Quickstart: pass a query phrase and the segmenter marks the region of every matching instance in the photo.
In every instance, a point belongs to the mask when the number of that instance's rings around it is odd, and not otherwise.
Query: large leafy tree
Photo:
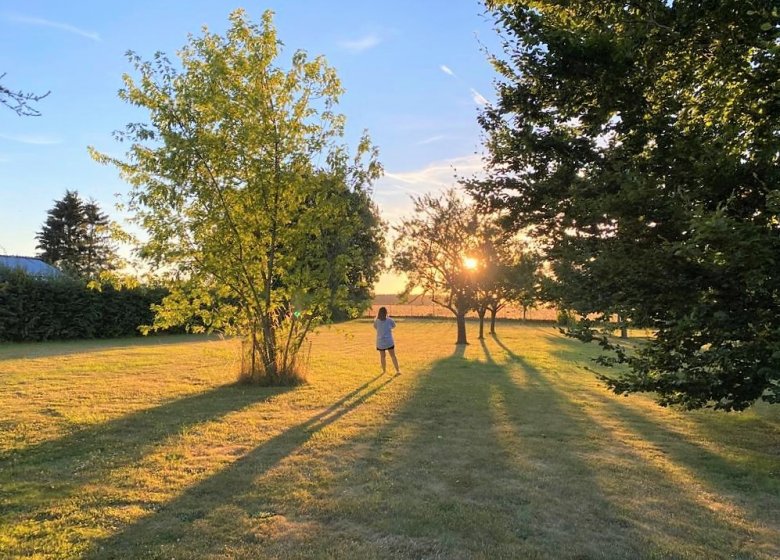
[[[744,409],[757,399],[780,401],[780,273],[776,262],[780,251],[780,93],[780,9],[774,0],[702,2],[691,0],[639,0],[620,2],[540,0],[536,1],[488,2],[505,37],[505,55],[493,61],[500,75],[497,104],[480,115],[489,150],[490,178],[470,183],[473,191],[510,214],[514,228],[531,228],[551,261],[557,285],[551,294],[560,306],[603,321],[583,320],[574,332],[586,340],[598,335],[607,347],[611,342],[597,330],[613,314],[656,331],[651,342],[632,355],[618,349],[617,359],[629,362],[628,372],[608,381],[617,392],[655,391],[662,404],[678,403],[690,408]]]
[[[116,270],[119,261],[112,238],[113,224],[95,201],[83,201],[77,192],[68,190],[61,200],[57,200],[48,212],[46,221],[37,235],[39,254],[40,258],[73,276],[87,280],[96,280],[102,272]]]
[[[466,314],[475,305],[477,265],[479,216],[476,206],[464,200],[453,188],[439,195],[428,194],[413,198],[414,214],[406,218],[395,228],[397,235],[394,245],[393,266],[397,271],[405,273],[408,279],[404,294],[407,298],[414,292],[429,296],[434,303],[447,309],[455,315],[457,324],[457,344],[468,344],[465,323]]]
[[[99,161],[115,164],[132,186],[129,205],[148,237],[140,252],[176,279],[172,294],[157,311],[156,327],[185,323],[197,316],[197,324],[246,337],[248,351],[243,374],[258,382],[283,383],[297,380],[297,354],[309,330],[337,309],[353,314],[366,304],[365,299],[381,258],[381,225],[368,196],[371,182],[381,173],[375,149],[365,135],[352,155],[342,142],[345,118],[334,110],[343,89],[335,72],[322,57],[311,58],[301,51],[295,52],[287,69],[277,63],[282,49],[268,11],[259,26],[248,21],[240,9],[230,15],[231,26],[223,37],[205,30],[182,49],[178,66],[159,53],[149,62],[129,53],[139,78],[126,77],[120,98],[149,112],[149,122],[130,123],[119,137],[131,143],[126,161],[93,152]]]

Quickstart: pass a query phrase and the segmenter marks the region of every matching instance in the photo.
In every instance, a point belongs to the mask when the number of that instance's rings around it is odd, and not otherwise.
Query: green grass
[[[453,322],[400,319],[396,336],[403,376],[380,376],[370,323],[363,320],[319,330],[312,343],[309,384],[295,388],[255,388],[234,384],[238,343],[203,337],[178,337],[100,342],[0,345],[0,558],[225,558],[780,558],[780,408],[758,405],[740,415],[661,409],[645,396],[619,397],[607,392],[587,369],[597,349],[564,338],[552,328],[499,322],[498,336],[457,349]]]

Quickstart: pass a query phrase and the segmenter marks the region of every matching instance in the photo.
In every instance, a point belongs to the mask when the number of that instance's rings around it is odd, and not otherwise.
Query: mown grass
[[[760,405],[740,414],[690,413],[660,408],[645,396],[619,397],[607,392],[587,369],[596,350],[565,338],[549,327],[499,323],[497,337],[455,348],[454,324],[445,321],[399,320],[396,338],[403,376],[380,376],[370,323],[362,321],[321,329],[313,338],[309,384],[295,388],[256,388],[234,384],[238,355],[237,343],[202,337],[0,346],[0,557],[5,558],[753,558],[780,558],[780,409]]]

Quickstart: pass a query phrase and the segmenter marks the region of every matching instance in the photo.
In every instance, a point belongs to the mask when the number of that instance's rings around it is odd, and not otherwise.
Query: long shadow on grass
[[[710,432],[709,437],[718,441],[717,445],[727,451],[725,455],[714,451],[694,439],[689,428],[683,426],[676,429],[668,426],[670,421],[644,412],[630,401],[594,391],[588,396],[600,404],[610,417],[621,420],[627,429],[650,444],[655,451],[684,471],[705,489],[718,495],[728,504],[737,495],[738,507],[746,519],[758,526],[764,525],[777,531],[780,520],[780,512],[776,506],[780,501],[780,490],[776,470],[780,460],[778,456],[780,438],[773,424],[757,418],[748,425],[738,425],[739,432],[732,434],[732,442],[723,441],[723,435],[709,425],[712,421],[726,419],[692,413],[686,419],[693,427],[694,432]],[[558,337],[551,337],[552,342],[561,348],[555,353],[567,359],[582,360],[582,354],[577,352],[582,343]],[[773,547],[773,554],[780,554],[780,543]],[[712,413],[727,416],[728,413]],[[733,417],[735,424],[739,418]]]
[[[215,420],[230,413],[269,399],[289,389],[286,388],[261,388],[231,384],[166,403],[160,406],[143,410],[91,427],[79,430],[65,437],[40,443],[21,450],[13,450],[0,455],[0,502],[3,506],[3,512],[0,516],[0,527],[8,522],[15,523],[33,514],[45,517],[49,514],[38,510],[47,504],[75,494],[90,481],[102,479],[114,471],[137,462],[153,447],[167,438],[199,424]]]
[[[742,467],[737,459],[731,460],[700,445],[689,437],[668,428],[662,423],[630,406],[602,395],[594,395],[610,416],[623,419],[626,428],[651,445],[652,450],[661,455],[671,470],[682,473],[681,483],[690,487],[692,481],[696,486],[693,490],[705,494],[704,501],[714,501],[715,507],[729,510],[748,523],[750,540],[759,542],[770,557],[780,558],[780,509],[780,486],[776,475],[769,469],[776,469],[780,462],[777,452],[770,459],[771,452],[745,449],[740,458],[749,466],[761,453],[766,457],[761,467]],[[733,456],[740,457],[740,449],[731,448]],[[746,434],[749,439],[754,434]],[[712,493],[714,497],[705,496]]]
[[[215,537],[211,542],[215,553],[224,551],[226,534],[211,525],[209,517],[213,512],[228,509],[235,519],[245,516],[259,520],[276,517],[275,504],[262,502],[253,493],[254,482],[324,429],[358,407],[373,395],[392,382],[394,378],[380,375],[368,381],[337,401],[328,408],[305,421],[269,439],[227,467],[186,490],[153,514],[129,526],[105,540],[96,543],[84,558],[109,559],[176,557],[200,557],[208,555],[202,535],[196,533],[200,530],[213,531]],[[199,530],[193,529],[193,524],[198,524]]]
[[[741,437],[742,441],[719,442],[723,447],[731,446],[732,460],[708,449],[693,439],[689,433],[685,433],[685,428],[671,429],[659,417],[654,417],[631,405],[629,400],[612,398],[594,392],[592,396],[598,399],[614,416],[626,419],[628,425],[649,441],[666,449],[674,459],[696,470],[703,480],[721,486],[723,491],[732,492],[763,484],[768,492],[771,485],[770,480],[777,474],[768,470],[764,472],[744,466],[745,456],[760,453],[777,456],[780,452],[780,432],[777,425],[760,418],[751,419],[750,426],[738,423],[738,432],[730,434],[735,440]],[[715,428],[722,427],[713,416],[703,417],[692,412],[686,419],[695,426],[695,431],[706,432],[715,441],[724,435]],[[583,343],[558,337],[551,337],[551,341],[560,347],[556,354],[573,361],[582,361],[582,354],[577,352],[577,346]],[[722,415],[726,420],[730,413],[716,412],[712,415]],[[737,424],[738,417],[737,413],[732,416]],[[666,448],[670,443],[677,446]]]
[[[641,557],[641,534],[633,528],[622,526],[627,542],[604,544],[604,525],[618,521],[619,511],[596,490],[586,461],[556,439],[577,437],[577,429],[565,434],[556,428],[577,424],[563,399],[541,382],[520,387],[514,378],[516,366],[496,362],[483,342],[486,360],[469,359],[460,351],[433,364],[430,370],[420,375],[410,399],[379,429],[348,444],[346,451],[368,448],[356,460],[336,473],[329,493],[322,500],[315,521],[326,526],[316,538],[337,540],[344,557],[381,558],[561,558],[605,556],[610,549],[615,557]],[[295,546],[312,548],[323,543],[312,543],[304,536]]]
[[[647,555],[657,544],[663,547],[655,552],[663,555],[675,553],[674,541],[693,545],[693,550],[704,551],[709,556],[732,555],[726,551],[733,546],[732,552],[740,557],[753,558],[752,554],[743,552],[738,542],[716,542],[723,538],[750,540],[762,536],[754,532],[754,528],[746,530],[740,522],[723,515],[717,506],[708,506],[708,498],[701,500],[696,488],[687,487],[685,479],[672,479],[678,475],[674,466],[670,468],[642,453],[644,449],[635,453],[633,470],[654,475],[655,482],[652,487],[640,489],[634,500],[641,499],[632,506],[630,498],[619,506],[623,523],[646,528],[642,533],[645,543],[641,548]],[[587,397],[603,405],[608,417],[615,421],[628,419],[628,423],[636,429],[641,423],[644,428],[636,430],[637,435],[646,441],[663,448],[661,442],[679,439],[679,434],[667,430],[625,406],[591,390]],[[497,344],[535,380],[545,385],[547,390],[558,394],[560,398],[565,398],[546,376],[496,338]],[[600,429],[597,421],[587,418],[585,414],[577,413],[578,422]],[[713,481],[702,476],[701,465],[696,465],[692,470],[696,477],[707,486]],[[674,461],[684,462],[685,452],[670,458]],[[558,337],[552,338],[565,344],[575,342]],[[575,353],[566,357],[581,360],[583,355]],[[621,502],[630,496],[615,496],[616,501]],[[721,466],[725,467],[724,463],[710,454]],[[659,503],[659,498],[666,494],[665,502]],[[695,512],[696,520],[689,514]],[[730,504],[727,497],[723,502]],[[586,431],[577,437],[587,435]]]

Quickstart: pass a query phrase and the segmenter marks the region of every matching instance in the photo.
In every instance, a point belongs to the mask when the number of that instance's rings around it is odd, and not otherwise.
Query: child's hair
[[[387,317],[387,310],[385,306],[379,308],[378,312],[377,317],[380,320],[385,320]]]

